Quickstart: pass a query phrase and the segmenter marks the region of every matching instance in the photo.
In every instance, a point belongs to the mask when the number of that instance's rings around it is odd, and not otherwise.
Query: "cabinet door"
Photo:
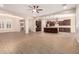
[[[59,28],[59,32],[70,32],[70,28]]]
[[[59,25],[62,26],[70,25],[71,22],[70,19],[66,19],[68,20],[60,21],[59,20]]]

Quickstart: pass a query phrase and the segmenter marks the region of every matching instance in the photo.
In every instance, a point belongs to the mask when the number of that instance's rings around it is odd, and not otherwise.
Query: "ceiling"
[[[27,10],[29,9],[28,4],[3,4],[5,5],[0,5],[2,7],[0,8],[6,11],[14,14],[22,17],[31,16],[40,16],[48,14],[53,13],[60,11],[63,11],[64,9],[62,5],[63,4],[36,4],[40,7],[38,8],[42,8],[43,10],[44,11],[40,11],[37,15],[37,13],[32,13],[32,11],[31,10]],[[68,4],[67,7],[67,9],[70,9],[75,7],[75,4]]]

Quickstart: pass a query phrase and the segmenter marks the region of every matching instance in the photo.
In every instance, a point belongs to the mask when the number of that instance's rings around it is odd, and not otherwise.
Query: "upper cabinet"
[[[71,25],[71,19],[66,19],[62,21],[58,21],[60,27],[61,26]]]

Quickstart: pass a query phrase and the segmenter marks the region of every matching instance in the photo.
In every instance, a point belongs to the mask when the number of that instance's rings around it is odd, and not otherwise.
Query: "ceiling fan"
[[[35,5],[30,6],[32,5],[27,6],[31,9],[28,10],[32,10],[32,14],[33,12],[40,13],[38,12],[43,10],[44,9],[40,9],[39,6]]]

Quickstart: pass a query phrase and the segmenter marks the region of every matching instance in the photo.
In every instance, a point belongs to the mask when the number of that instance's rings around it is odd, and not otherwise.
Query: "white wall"
[[[4,28],[1,27],[0,29],[0,33],[9,32],[20,32],[20,25],[19,20],[22,19],[18,17],[8,13],[8,12],[0,10],[0,24],[4,23],[2,24],[4,24]],[[11,28],[7,28],[7,23],[10,23],[11,24]],[[1,24],[1,26],[2,26],[2,25]]]
[[[76,10],[76,33],[79,33],[79,5],[77,5]]]
[[[72,16],[71,19],[71,33],[76,33],[76,21],[75,16]]]
[[[76,8],[76,39],[79,44],[79,5],[77,5]]]
[[[19,32],[20,30],[20,28],[19,19],[10,17],[8,16],[1,16],[0,14],[0,24],[4,23],[2,24],[4,24],[4,28],[0,28],[0,33],[7,32]],[[7,23],[10,23],[11,24],[11,28],[7,28]],[[1,24],[1,26],[2,26],[2,25]]]
[[[41,23],[42,21],[41,26],[42,24],[41,28],[42,26],[42,32],[44,32],[44,27],[45,29],[47,20],[44,18],[42,18]]]

